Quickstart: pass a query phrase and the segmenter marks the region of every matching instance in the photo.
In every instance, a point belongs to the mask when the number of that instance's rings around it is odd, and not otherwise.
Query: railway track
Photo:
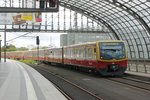
[[[150,92],[150,82],[137,79],[128,77],[116,78],[117,77],[113,78],[106,78],[109,80],[122,84],[126,85],[132,88],[136,88],[141,89],[145,91]]]
[[[35,69],[45,76],[45,77],[58,87],[61,92],[65,95],[68,100],[103,100],[102,98],[91,92],[81,87],[77,84],[72,83],[71,81],[67,80],[59,75],[50,71],[47,69],[43,67],[32,67]]]

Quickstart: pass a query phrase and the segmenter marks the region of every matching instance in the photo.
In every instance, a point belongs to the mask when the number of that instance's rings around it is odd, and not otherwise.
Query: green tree
[[[14,51],[16,51],[17,50],[15,46],[15,45],[10,44],[10,45],[7,46],[6,49],[7,52]],[[4,45],[2,48],[2,51],[4,51]]]
[[[49,47],[45,46],[41,46],[43,47],[40,47],[40,49],[47,49]]]
[[[30,50],[37,50],[37,47],[35,47]]]
[[[45,49],[50,48],[46,46],[42,46],[38,48],[41,49]],[[30,50],[37,50],[37,47],[35,47]]]
[[[16,51],[27,51],[29,49],[25,47],[21,47],[16,49],[18,50]]]

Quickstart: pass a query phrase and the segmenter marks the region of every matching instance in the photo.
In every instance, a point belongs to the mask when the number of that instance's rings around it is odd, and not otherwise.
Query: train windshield
[[[99,44],[100,46],[100,58],[104,60],[107,60],[118,59],[116,60],[121,59],[125,58],[125,46],[123,42],[115,43],[117,42],[111,42],[113,43],[109,42],[104,42]]]

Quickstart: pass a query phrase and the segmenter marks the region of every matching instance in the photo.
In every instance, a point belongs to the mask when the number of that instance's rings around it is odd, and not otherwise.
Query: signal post
[[[40,41],[39,36],[36,36],[36,39],[37,51],[38,63],[37,63],[39,66],[39,47]]]

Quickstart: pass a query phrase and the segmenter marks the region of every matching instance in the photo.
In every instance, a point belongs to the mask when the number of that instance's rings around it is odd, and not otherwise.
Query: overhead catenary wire
[[[6,41],[7,42],[9,42],[19,38],[22,37],[27,36],[25,35],[31,34],[31,32],[27,32],[29,33],[26,33],[17,37],[14,38]]]

